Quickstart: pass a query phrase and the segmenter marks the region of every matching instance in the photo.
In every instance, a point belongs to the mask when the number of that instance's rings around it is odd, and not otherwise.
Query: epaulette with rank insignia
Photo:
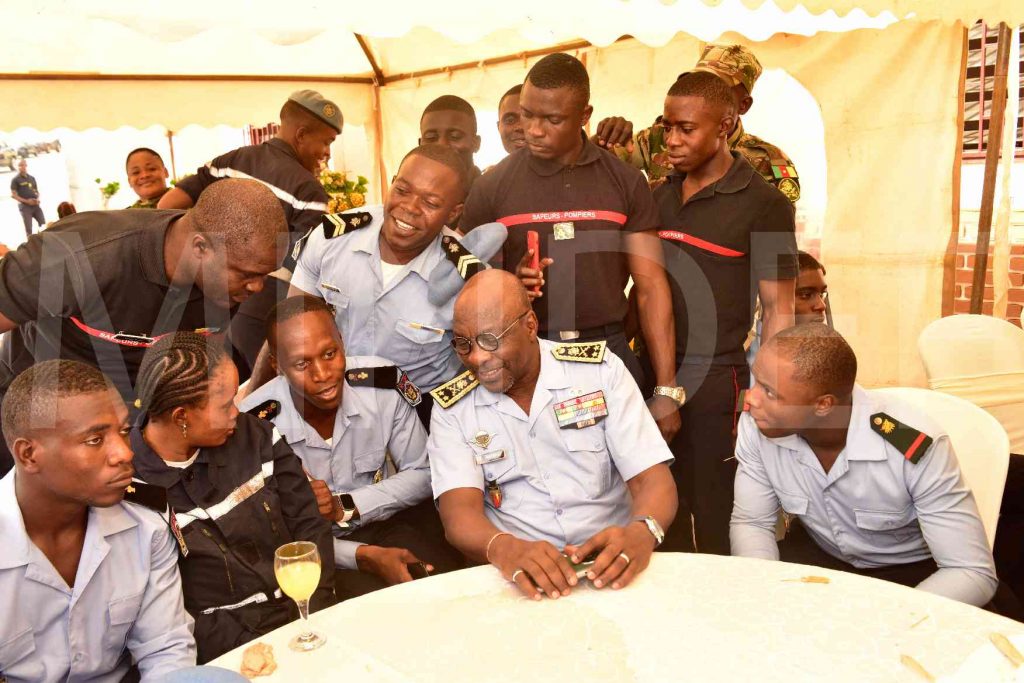
[[[558,360],[574,362],[595,363],[601,363],[604,359],[606,348],[606,341],[596,341],[594,342],[572,343],[565,343],[555,346],[551,351],[553,356]]]
[[[281,407],[279,400],[269,399],[247,411],[250,414],[264,420],[271,420],[280,413]]]
[[[168,510],[167,494],[166,488],[134,480],[126,489],[123,501],[138,504],[162,514]]]
[[[395,389],[412,406],[416,406],[423,400],[419,389],[409,378],[406,373],[395,365],[370,367],[346,369],[346,381],[353,386],[370,387],[384,389]]]
[[[430,392],[436,403],[446,409],[455,404],[479,385],[479,381],[472,372],[468,370],[451,380],[439,386]]]
[[[927,451],[934,439],[920,431],[901,423],[885,413],[877,413],[872,415],[870,419],[872,429],[902,453],[912,464],[916,464]]]
[[[322,226],[325,238],[330,239],[343,235],[352,230],[368,226],[372,221],[372,215],[367,212],[358,212],[356,213],[347,213],[325,214],[322,219]]]
[[[458,239],[449,235],[443,235],[441,242],[445,255],[452,263],[463,280],[467,280],[478,272],[487,269],[487,265],[462,245]]]

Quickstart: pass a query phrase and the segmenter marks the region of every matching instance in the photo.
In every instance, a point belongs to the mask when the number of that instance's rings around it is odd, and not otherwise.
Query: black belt
[[[623,332],[624,328],[622,322],[618,322],[592,328],[580,330],[542,330],[539,335],[552,341],[560,341],[567,342],[572,341],[602,339]]]

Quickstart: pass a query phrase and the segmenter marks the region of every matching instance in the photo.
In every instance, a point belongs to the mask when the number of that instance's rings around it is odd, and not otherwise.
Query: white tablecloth
[[[630,587],[619,591],[591,589],[585,582],[566,598],[536,602],[522,598],[492,567],[479,567],[397,586],[346,602],[311,616],[312,625],[329,638],[325,647],[310,653],[292,653],[286,643],[301,627],[295,622],[259,639],[272,645],[278,665],[275,675],[255,679],[268,682],[365,681],[471,681],[479,683],[560,681],[726,681],[830,681],[903,681],[920,683],[922,679],[899,663],[902,654],[910,655],[936,676],[951,674],[996,631],[1011,637],[1024,636],[1024,624],[921,591],[855,575],[787,563],[693,554],[655,554],[650,567]],[[239,671],[242,647],[211,663]],[[828,577],[828,584],[800,582],[804,576]]]

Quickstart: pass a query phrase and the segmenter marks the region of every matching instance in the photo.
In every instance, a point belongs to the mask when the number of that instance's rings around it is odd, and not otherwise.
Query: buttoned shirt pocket
[[[395,328],[396,334],[389,342],[393,356],[389,356],[385,353],[380,354],[390,358],[400,365],[415,362],[425,358],[432,358],[440,353],[442,344],[446,343],[445,330],[439,327],[406,319],[398,319]]]
[[[335,320],[340,329],[346,320],[347,310],[349,306],[350,298],[348,294],[341,291],[329,283],[320,282],[319,288],[325,301],[333,308]]]
[[[777,494],[784,512],[788,515],[793,516],[797,516],[806,514],[810,500],[805,496],[792,494],[778,489]]]
[[[108,620],[107,631],[104,636],[106,643],[106,652],[119,652],[125,645],[127,633],[138,617],[143,599],[143,591],[136,594],[111,601],[108,607]]]
[[[596,425],[580,429],[572,428],[560,430],[565,445],[574,470],[579,473],[583,487],[589,496],[599,496],[611,487],[611,464],[610,455],[607,450],[603,430]]]
[[[913,505],[909,505],[901,510],[874,510],[854,508],[857,527],[870,535],[880,534],[891,537],[898,541],[904,541],[918,533],[917,513]]]
[[[6,680],[4,676],[21,680],[44,680],[44,669],[41,657],[36,654],[35,636],[31,627],[27,627],[0,644],[0,680]]]
[[[353,473],[352,480],[354,488],[373,484],[379,471],[382,477],[386,476],[386,453],[384,449],[374,449],[353,456]]]

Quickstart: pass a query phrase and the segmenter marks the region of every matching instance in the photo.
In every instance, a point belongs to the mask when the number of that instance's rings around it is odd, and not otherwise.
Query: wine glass
[[[296,602],[302,620],[306,622],[307,629],[289,642],[290,649],[297,651],[310,651],[320,647],[327,641],[324,636],[308,628],[308,619],[309,599],[318,586],[321,570],[321,561],[316,544],[308,541],[298,541],[283,545],[275,551],[274,564],[275,574],[282,591]]]

